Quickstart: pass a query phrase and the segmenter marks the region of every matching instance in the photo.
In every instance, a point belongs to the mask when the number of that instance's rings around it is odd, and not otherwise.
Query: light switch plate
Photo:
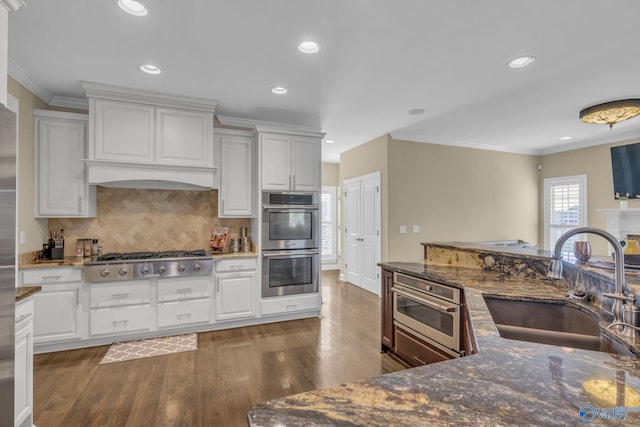
[[[20,231],[19,236],[19,240],[20,244],[25,244],[26,242],[26,235],[25,231]]]
[[[419,233],[420,231],[420,226],[418,225],[413,225],[412,229],[413,233]]]
[[[407,227],[403,225],[401,225],[400,228],[400,234],[405,234],[407,231]]]

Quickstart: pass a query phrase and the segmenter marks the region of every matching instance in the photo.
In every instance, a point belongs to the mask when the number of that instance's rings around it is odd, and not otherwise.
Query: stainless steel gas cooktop
[[[173,251],[149,252],[110,253],[84,261],[86,281],[93,282],[98,282],[158,278],[203,275],[211,274],[213,263],[210,253],[204,250],[187,251],[183,250],[171,250]]]

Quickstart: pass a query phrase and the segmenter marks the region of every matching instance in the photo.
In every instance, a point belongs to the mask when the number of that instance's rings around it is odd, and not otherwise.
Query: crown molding
[[[9,12],[18,10],[21,6],[26,6],[25,2],[22,0],[0,0],[0,4],[6,8]]]
[[[510,147],[476,143],[461,141],[455,141],[445,140],[441,141],[432,138],[428,139],[423,136],[409,133],[399,132],[391,132],[390,135],[395,140],[411,141],[416,142],[434,144],[451,146],[486,150],[491,151],[504,152],[517,154],[538,155],[538,151],[534,150],[521,149]]]
[[[94,98],[123,101],[135,102],[159,106],[172,107],[205,111],[214,113],[220,101],[194,97],[167,94],[143,90],[83,81],[79,82],[85,90],[88,98]]]
[[[295,125],[273,122],[258,120],[225,116],[217,115],[216,117],[221,124],[225,126],[231,126],[251,129],[255,129],[261,132],[277,132],[301,134],[313,134],[322,138],[325,134],[321,132],[320,128],[313,127],[309,126]]]
[[[84,110],[89,110],[89,102],[87,99],[69,98],[71,97],[54,96],[51,101],[49,105],[53,106],[77,109]]]
[[[8,57],[8,74],[18,82],[38,97],[48,104],[50,104],[53,95],[37,83],[28,72],[19,65],[12,59]]]

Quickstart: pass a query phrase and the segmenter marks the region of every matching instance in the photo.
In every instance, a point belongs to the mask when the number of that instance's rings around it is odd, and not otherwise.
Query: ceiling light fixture
[[[627,120],[640,115],[640,99],[627,99],[604,103],[589,107],[582,110],[579,115],[580,119],[585,123],[606,124],[612,129],[613,125],[621,121]]]
[[[149,9],[141,3],[137,1],[133,0],[118,0],[118,6],[125,12],[129,14],[134,16],[141,17],[145,16],[149,14]]]
[[[157,75],[161,73],[161,69],[153,65],[150,64],[140,65],[140,70],[148,74]]]
[[[511,68],[522,68],[532,64],[535,60],[535,57],[527,55],[515,58],[510,61],[509,60],[508,66]]]
[[[426,111],[423,109],[417,108],[419,109],[413,109],[408,111],[409,114],[412,115],[419,115],[424,113]]]
[[[325,143],[329,144],[333,144],[336,142],[333,140],[326,140]]]
[[[276,87],[271,88],[271,92],[278,95],[282,95],[287,93],[289,91],[285,88],[280,86],[276,86]]]
[[[306,54],[313,54],[318,52],[319,50],[319,46],[316,42],[312,41],[302,41],[298,46],[299,51]]]
[[[565,137],[561,137],[560,140],[564,140],[563,141],[572,139],[572,137],[570,136],[563,136]]]

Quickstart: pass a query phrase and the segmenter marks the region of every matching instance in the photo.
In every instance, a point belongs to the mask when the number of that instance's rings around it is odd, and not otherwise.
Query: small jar
[[[94,256],[98,256],[98,247],[99,249],[98,243],[98,239],[92,239],[92,246],[91,255]]]
[[[92,240],[90,239],[84,239],[84,256],[88,258],[89,257],[91,257],[92,249]]]

